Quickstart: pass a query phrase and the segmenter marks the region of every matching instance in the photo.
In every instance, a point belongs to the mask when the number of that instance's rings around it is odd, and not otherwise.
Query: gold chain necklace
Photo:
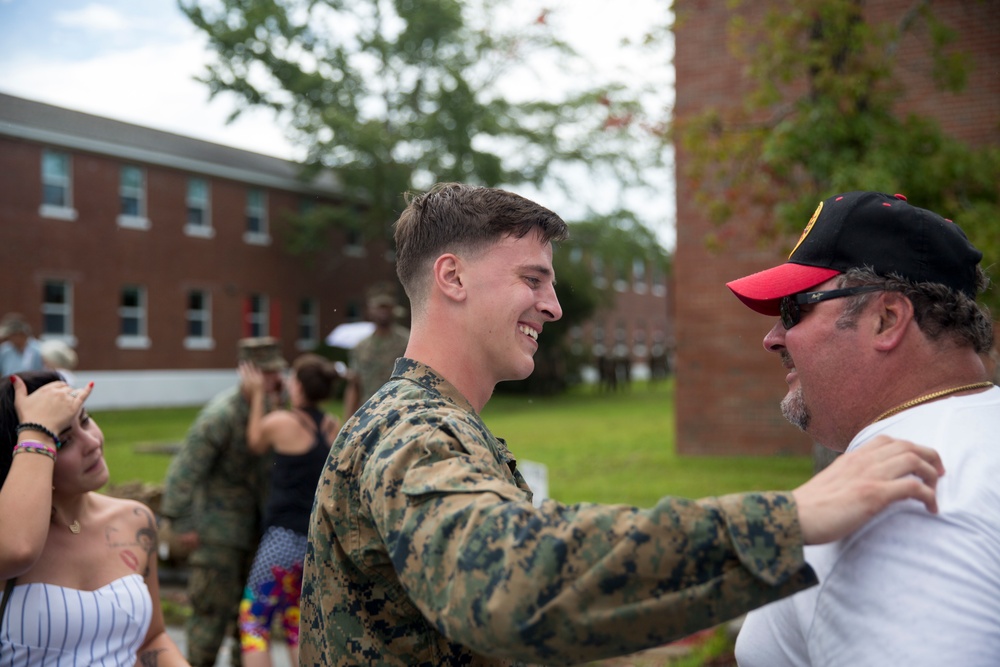
[[[66,523],[60,519],[56,522],[67,527],[72,534],[76,535],[80,534],[81,530],[81,526],[78,519],[74,519],[71,523]],[[51,511],[54,519],[59,519],[59,515],[54,506]]]
[[[982,382],[959,386],[935,392],[913,399],[880,414],[872,423],[876,423],[888,417],[896,414],[904,410],[937,398],[960,392],[989,387],[993,386],[993,382],[989,381]]]

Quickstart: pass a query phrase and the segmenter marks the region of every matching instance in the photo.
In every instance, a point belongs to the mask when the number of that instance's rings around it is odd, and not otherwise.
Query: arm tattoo
[[[166,650],[162,648],[144,652],[139,655],[139,660],[137,664],[140,667],[156,667],[159,663],[158,656]]]

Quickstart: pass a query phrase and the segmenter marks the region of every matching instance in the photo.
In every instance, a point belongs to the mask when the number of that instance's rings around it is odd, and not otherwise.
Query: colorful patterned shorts
[[[240,606],[239,621],[241,649],[244,653],[269,650],[271,629],[276,617],[280,620],[287,644],[292,647],[298,646],[299,630],[299,601],[301,592],[303,563],[307,545],[307,536],[285,528],[271,526],[265,533],[258,548]]]

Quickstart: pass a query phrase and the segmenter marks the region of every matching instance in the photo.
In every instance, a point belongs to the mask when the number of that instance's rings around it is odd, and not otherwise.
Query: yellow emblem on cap
[[[821,201],[807,224],[794,248],[789,255],[789,260],[811,231],[823,208],[823,202]]]

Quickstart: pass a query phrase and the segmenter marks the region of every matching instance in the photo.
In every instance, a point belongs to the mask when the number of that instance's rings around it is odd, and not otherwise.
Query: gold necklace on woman
[[[945,389],[912,399],[902,404],[884,412],[870,423],[875,423],[904,410],[915,406],[941,397],[960,392],[989,387],[993,386],[993,382],[989,381],[986,381]]]
[[[53,518],[58,519],[57,523],[64,525],[69,529],[72,534],[76,535],[80,534],[81,530],[81,526],[78,519],[74,519],[71,523],[66,523],[60,518],[58,512],[54,506],[52,509]]]

